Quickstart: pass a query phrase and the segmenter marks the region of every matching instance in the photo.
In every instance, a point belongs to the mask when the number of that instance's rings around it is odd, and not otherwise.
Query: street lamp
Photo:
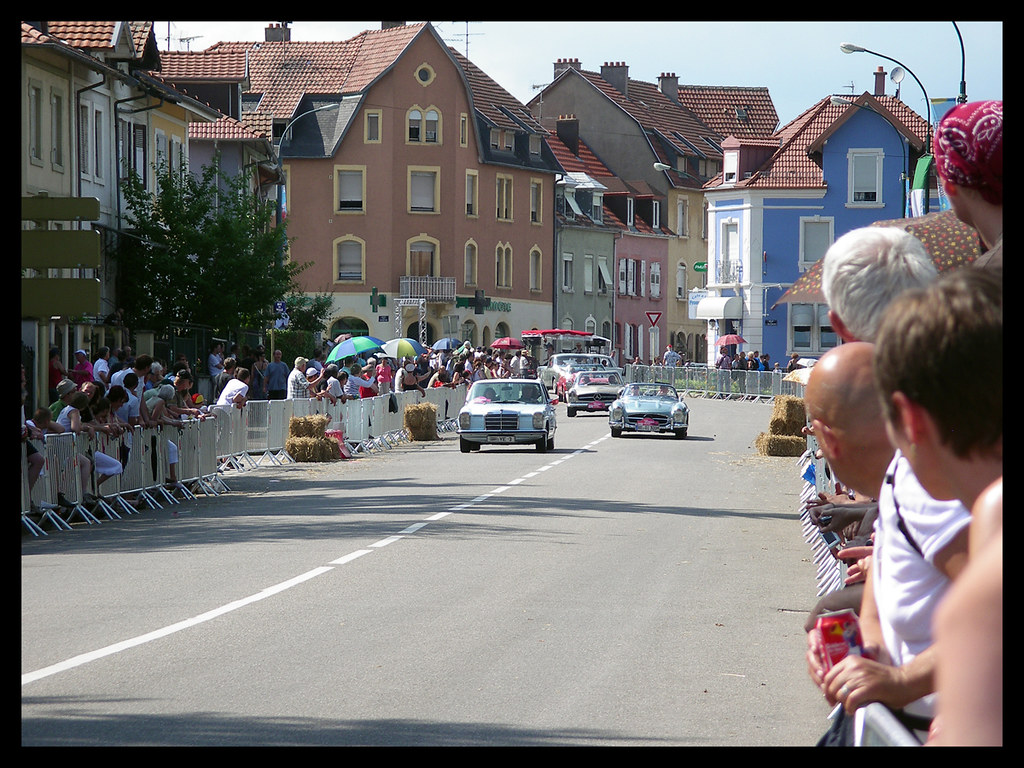
[[[896,132],[899,138],[901,147],[903,154],[903,164],[901,170],[901,183],[902,197],[901,206],[902,215],[906,215],[906,194],[905,181],[909,173],[907,157],[906,138],[902,135],[897,127],[884,115],[866,104],[861,104],[851,99],[848,99],[837,95],[833,95],[830,100],[831,104],[839,106],[854,106],[872,113],[880,117],[892,127]]]
[[[920,87],[925,98],[927,110],[926,142],[925,152],[919,160],[918,170],[923,172],[924,176],[919,182],[915,179],[915,189],[923,190],[922,210],[925,214],[929,211],[932,129],[931,103],[923,84],[913,71],[897,60],[879,53],[851,43],[845,42],[840,45],[840,50],[846,54],[858,52],[865,52],[893,62],[911,75]]]
[[[283,170],[282,146],[292,126],[303,117],[318,112],[340,108],[340,102],[335,102],[309,110],[298,115],[287,123],[278,142],[277,153],[278,189],[278,199],[276,219],[277,226],[281,226],[282,220],[283,198],[284,191]],[[283,243],[279,253],[279,265],[283,258]]]

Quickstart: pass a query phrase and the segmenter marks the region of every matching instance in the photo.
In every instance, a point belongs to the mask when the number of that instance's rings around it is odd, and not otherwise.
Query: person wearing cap
[[[308,399],[310,396],[310,390],[309,383],[306,372],[309,367],[307,358],[300,356],[295,358],[293,369],[288,376],[287,385],[287,399]]]
[[[959,104],[946,113],[935,132],[933,143],[936,171],[958,219],[976,229],[987,250],[973,262],[974,266],[1002,269],[1003,145],[1003,102],[999,100]]]
[[[77,391],[77,387],[72,380],[65,378],[58,383],[55,389],[57,399],[48,407],[55,421],[63,408],[69,404],[70,396]]]
[[[90,382],[94,380],[93,367],[89,359],[88,351],[84,349],[79,349],[74,352],[75,364],[70,373],[70,377],[76,384],[80,385],[86,382]]]

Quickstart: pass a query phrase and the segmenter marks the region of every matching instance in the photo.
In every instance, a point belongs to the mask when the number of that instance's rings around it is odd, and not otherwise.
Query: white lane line
[[[342,565],[352,561],[364,555],[372,553],[372,550],[362,549],[353,552],[330,562],[331,565]]]
[[[281,592],[291,587],[334,569],[324,565],[248,597],[225,605],[200,615],[152,632],[90,652],[21,676],[23,685],[163,637],[205,622],[214,618]],[[368,546],[379,549],[423,528],[431,521],[439,520],[457,510],[467,509],[540,473],[548,470],[581,453],[585,450],[579,449],[573,453],[477,497],[469,502],[454,506],[450,510],[437,513],[423,521],[410,526],[397,535],[386,537]],[[364,555],[372,553],[373,549],[362,549],[350,553],[330,562],[330,565],[343,565]],[[589,445],[605,440],[606,436]]]
[[[230,603],[194,617],[142,635],[87,653],[79,655],[65,661],[22,675],[22,685],[56,674],[93,661],[192,627],[281,592],[291,587],[334,569],[324,566],[312,570],[281,583],[267,588],[253,595]]]

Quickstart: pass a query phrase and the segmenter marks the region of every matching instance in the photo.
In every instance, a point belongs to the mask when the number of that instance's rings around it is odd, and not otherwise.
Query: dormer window
[[[736,181],[738,177],[738,151],[728,151],[724,153],[723,162],[723,181],[727,183],[732,183]]]

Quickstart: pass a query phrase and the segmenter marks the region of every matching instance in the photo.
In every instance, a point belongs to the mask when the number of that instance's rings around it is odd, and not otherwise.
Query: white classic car
[[[460,438],[460,450],[464,453],[479,449],[483,445],[533,444],[541,452],[553,449],[556,426],[555,410],[549,400],[547,392],[538,379],[486,379],[475,382],[469,390],[466,403],[459,413],[457,430]]]
[[[574,417],[578,411],[594,412],[599,411],[607,411],[625,384],[621,376],[616,370],[596,370],[592,369],[576,372],[571,385],[565,394],[565,399],[568,417]]]

